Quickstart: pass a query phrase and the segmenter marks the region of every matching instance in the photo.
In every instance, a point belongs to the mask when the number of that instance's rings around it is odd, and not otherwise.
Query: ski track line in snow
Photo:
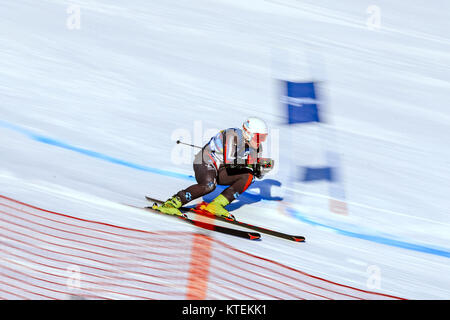
[[[65,149],[106,161],[138,170],[185,180],[196,181],[193,176],[160,169],[134,163],[113,157],[91,150],[74,146],[56,139],[45,136],[34,132],[30,130],[14,124],[0,120],[0,126],[20,133],[35,141]],[[297,210],[289,208],[289,215],[305,223],[315,226],[322,227],[334,232],[351,237],[362,239],[382,244],[421,252],[440,256],[450,258],[450,250],[443,248],[434,248],[407,242],[408,241],[397,240],[379,236],[359,233],[338,228],[311,220]]]
[[[301,214],[299,211],[291,208],[287,208],[288,213],[292,216],[308,224],[315,226],[320,227],[339,233],[339,234],[370,241],[397,247],[416,251],[440,256],[450,258],[450,251],[445,249],[435,248],[425,246],[411,243],[399,240],[392,239],[380,236],[366,234],[345,230],[314,221]]]

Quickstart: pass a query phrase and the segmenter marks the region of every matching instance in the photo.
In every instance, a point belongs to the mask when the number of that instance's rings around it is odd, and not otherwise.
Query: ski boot
[[[180,197],[175,195],[169,199],[160,206],[159,207],[156,203],[152,205],[152,209],[157,210],[163,213],[171,215],[184,216],[186,216],[177,208],[181,208],[182,204]]]
[[[214,214],[214,215],[222,217],[228,220],[235,220],[235,217],[227,210],[224,207],[230,203],[221,193],[219,196],[214,199],[211,203],[207,204],[205,203],[200,206],[200,209],[203,210],[207,211],[210,213]]]

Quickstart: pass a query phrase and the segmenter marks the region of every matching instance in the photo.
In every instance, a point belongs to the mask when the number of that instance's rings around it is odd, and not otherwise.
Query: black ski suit
[[[228,186],[221,194],[231,203],[234,200],[250,186],[255,177],[262,178],[262,173],[253,171],[245,165],[254,162],[259,158],[262,152],[261,146],[257,149],[251,148],[245,141],[243,137],[242,130],[237,128],[230,128],[221,131],[210,140],[195,157],[193,166],[196,179],[198,183],[176,193],[180,198],[183,205],[195,199],[210,193],[215,190],[217,184]]]

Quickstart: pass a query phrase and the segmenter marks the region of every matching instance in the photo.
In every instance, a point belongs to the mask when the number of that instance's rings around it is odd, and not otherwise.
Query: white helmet
[[[258,145],[265,140],[268,134],[268,129],[266,124],[262,119],[255,117],[249,117],[243,124],[243,135],[245,139],[248,142],[252,142],[254,139],[254,143],[256,146],[260,146]]]

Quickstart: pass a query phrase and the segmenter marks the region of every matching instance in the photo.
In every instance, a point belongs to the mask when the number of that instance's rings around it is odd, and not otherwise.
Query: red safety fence
[[[151,231],[138,230],[75,217],[43,209],[0,195],[0,248],[1,252],[0,267],[0,299],[69,299],[73,298],[96,299],[304,299],[401,299],[396,297],[354,288],[320,278],[271,260],[244,252],[208,236],[191,232]]]

